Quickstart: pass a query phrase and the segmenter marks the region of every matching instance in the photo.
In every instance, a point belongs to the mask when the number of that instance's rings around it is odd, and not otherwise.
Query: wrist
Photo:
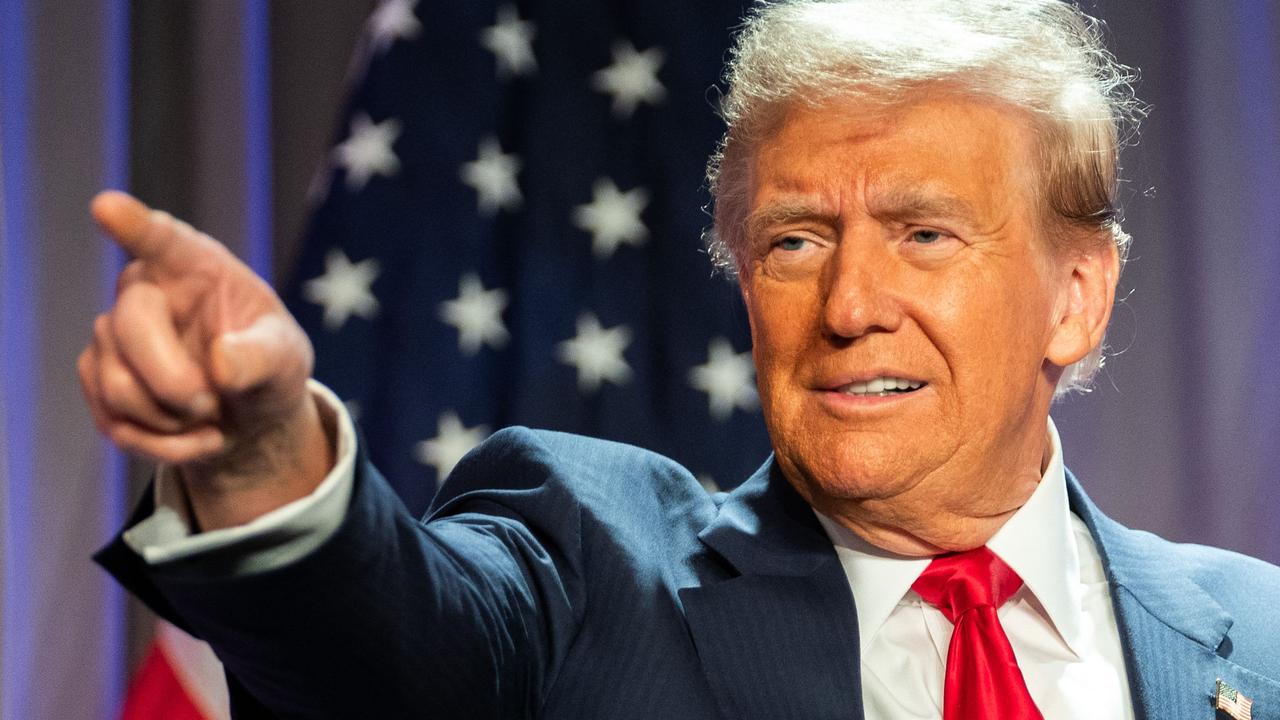
[[[330,410],[321,408],[308,392],[296,411],[287,419],[253,434],[253,438],[216,461],[182,466],[177,472],[191,505],[192,516],[200,532],[246,524],[258,517],[310,494],[322,482],[335,463],[336,420]]]

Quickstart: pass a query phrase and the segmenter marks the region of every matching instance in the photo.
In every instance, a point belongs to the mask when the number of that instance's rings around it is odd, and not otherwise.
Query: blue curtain
[[[123,519],[123,461],[99,439],[78,404],[74,364],[95,312],[106,303],[121,258],[96,238],[85,211],[85,201],[97,186],[125,184],[127,169],[127,5],[121,0],[61,4],[3,0],[0,4],[0,338],[0,666],[0,713],[5,718],[105,718],[117,713],[124,670],[123,597],[108,579],[86,562],[87,554]]]

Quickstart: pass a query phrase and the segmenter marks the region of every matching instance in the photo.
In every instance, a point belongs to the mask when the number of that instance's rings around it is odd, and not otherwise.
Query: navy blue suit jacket
[[[228,667],[239,717],[626,718],[861,719],[857,612],[841,564],[812,511],[770,462],[731,494],[709,497],[684,467],[637,448],[564,434],[511,429],[499,432],[459,464],[437,498],[426,523],[410,517],[375,469],[361,458],[349,515],[331,539],[305,558],[277,570],[244,576],[233,573],[234,558],[215,556],[150,568],[118,539],[97,556],[119,579],[161,614],[211,643]],[[1254,718],[1280,717],[1280,568],[1229,552],[1172,543],[1119,525],[1101,514],[1069,475],[1070,508],[1093,532],[1110,584],[1138,718],[1212,718],[1215,680],[1221,678],[1254,700]]]

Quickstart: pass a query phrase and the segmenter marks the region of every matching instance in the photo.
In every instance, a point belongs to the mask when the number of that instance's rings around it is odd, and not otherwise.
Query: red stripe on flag
[[[187,692],[159,643],[153,643],[146,658],[131,682],[120,720],[207,720],[201,711]]]

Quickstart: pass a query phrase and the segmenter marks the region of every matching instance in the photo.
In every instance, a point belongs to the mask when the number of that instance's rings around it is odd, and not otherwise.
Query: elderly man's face
[[[814,109],[796,108],[759,150],[750,169],[749,216],[741,282],[750,317],[762,403],[779,464],[792,482],[817,508],[841,517],[866,512],[861,521],[889,526],[890,541],[877,543],[905,553],[966,544],[966,518],[1004,514],[1020,505],[1038,479],[1045,438],[1045,419],[1060,367],[1082,357],[1093,341],[1065,322],[1078,290],[1068,263],[1057,261],[1048,249],[1036,192],[1034,132],[1022,117],[992,104],[946,95],[923,95],[912,102],[885,109],[845,101]],[[939,521],[958,523],[955,528],[930,528]]]

